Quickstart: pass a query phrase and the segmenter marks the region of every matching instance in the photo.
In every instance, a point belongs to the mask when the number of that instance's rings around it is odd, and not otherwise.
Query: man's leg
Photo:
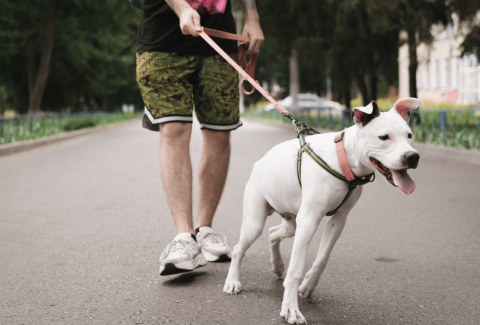
[[[161,174],[167,198],[174,220],[178,234],[187,232],[194,234],[192,218],[192,169],[189,146],[192,129],[192,123],[169,123],[160,125],[161,138],[160,157]]]
[[[226,179],[229,165],[230,153],[229,131],[222,131],[202,130],[204,140],[203,145],[200,163],[199,174],[199,201],[198,216],[196,225],[198,242],[201,246],[202,252],[207,261],[216,262],[231,260],[231,249],[226,242],[227,241],[225,236],[216,232],[211,228],[214,215],[222,194]]]
[[[214,215],[222,194],[228,170],[230,154],[230,132],[242,125],[239,119],[239,99],[238,74],[234,68],[219,55],[201,56],[199,63],[199,69],[193,88],[196,116],[202,127],[204,141],[199,171],[199,197],[198,216],[196,224],[197,240],[207,261],[214,262],[231,260],[231,249],[228,245],[226,237],[222,234],[217,232],[211,227]],[[222,218],[229,218],[228,214]]]
[[[227,175],[230,157],[230,131],[214,131],[202,129],[203,139],[203,146],[201,156],[199,171],[199,202],[197,223],[195,228],[199,228],[205,226],[211,227],[214,215],[222,194]]]
[[[189,123],[168,123],[160,126],[161,137],[160,160],[162,178],[168,202],[173,216],[177,231],[177,235],[174,239],[165,249],[160,257],[160,275],[168,275],[191,271],[199,267],[206,265],[207,262],[201,251],[201,248],[195,239],[192,218],[192,170],[189,147],[192,125]]]

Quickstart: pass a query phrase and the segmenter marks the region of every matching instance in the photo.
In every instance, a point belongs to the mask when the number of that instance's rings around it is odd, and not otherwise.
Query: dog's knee
[[[273,245],[277,243],[282,239],[281,232],[282,225],[277,225],[279,226],[271,227],[269,230],[270,235],[269,237],[271,245]]]
[[[289,272],[289,273],[285,279],[284,282],[283,286],[286,288],[287,287],[298,287],[302,279],[302,276],[301,272]]]
[[[295,232],[295,228],[293,224],[290,224],[294,221],[287,221],[283,220],[281,225],[276,226],[269,229],[270,235],[270,241],[271,245],[273,245],[285,238],[288,238],[294,236]]]
[[[235,245],[232,251],[232,259],[234,259],[243,258],[245,254],[245,250],[243,248],[243,251],[239,242],[237,245]]]

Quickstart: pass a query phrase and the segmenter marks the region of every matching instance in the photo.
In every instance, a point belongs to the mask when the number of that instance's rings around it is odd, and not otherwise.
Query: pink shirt
[[[227,3],[227,0],[186,0],[190,5],[191,7],[200,13],[206,11],[210,14],[224,14]]]

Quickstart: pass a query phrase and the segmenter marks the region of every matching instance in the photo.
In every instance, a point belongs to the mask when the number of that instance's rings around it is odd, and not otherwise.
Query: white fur
[[[245,190],[243,220],[239,243],[234,247],[231,265],[223,291],[228,294],[236,294],[241,291],[240,276],[241,264],[247,250],[262,232],[267,217],[275,211],[284,216],[281,225],[270,228],[270,237],[272,270],[279,277],[283,275],[284,267],[279,247],[281,240],[296,235],[293,246],[289,269],[284,282],[285,291],[280,316],[285,318],[290,324],[307,323],[298,307],[298,293],[302,297],[309,297],[317,285],[332,250],[345,225],[348,214],[361,196],[362,186],[356,188],[349,199],[335,215],[330,218],[324,229],[317,257],[311,269],[304,275],[303,273],[307,251],[313,236],[323,217],[340,204],[348,190],[347,184],[330,175],[313,161],[306,153],[303,157],[302,172],[302,188],[299,186],[296,173],[296,163],[299,141],[295,139],[277,145],[255,164]],[[345,146],[348,161],[355,175],[364,176],[375,170],[368,158],[373,156],[389,168],[404,168],[402,161],[405,153],[409,151],[416,151],[411,147],[412,139],[407,138],[410,131],[409,127],[398,113],[393,110],[379,116],[363,127],[359,124],[347,129],[345,135]],[[312,149],[335,170],[341,174],[334,143],[334,132],[306,137]],[[383,141],[377,137],[388,133],[393,140]],[[370,106],[361,110],[368,114],[372,112]]]

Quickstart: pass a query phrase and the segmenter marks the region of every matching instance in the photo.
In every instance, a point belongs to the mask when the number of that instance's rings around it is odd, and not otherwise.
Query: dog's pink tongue
[[[408,174],[406,169],[402,169],[404,170],[390,170],[392,174],[393,178],[394,184],[398,187],[406,194],[410,194],[414,191],[416,186],[414,181],[412,180]]]

